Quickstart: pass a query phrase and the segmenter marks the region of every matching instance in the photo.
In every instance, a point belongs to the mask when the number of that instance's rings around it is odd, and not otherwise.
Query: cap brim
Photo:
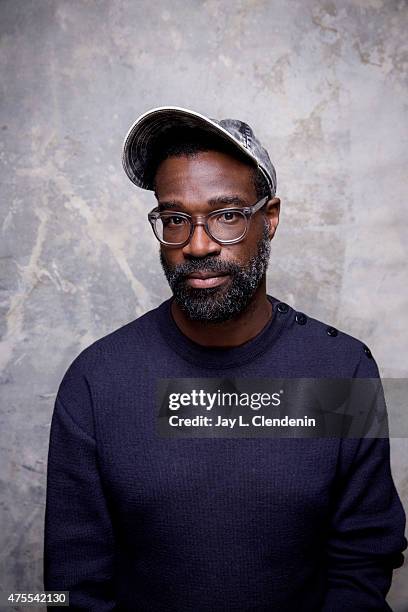
[[[223,127],[211,119],[197,112],[184,108],[172,106],[154,108],[139,116],[130,128],[124,140],[122,160],[123,167],[130,180],[136,185],[144,189],[153,190],[152,180],[149,171],[152,151],[158,140],[169,130],[176,127],[200,128],[221,138],[233,144],[252,161],[255,165],[259,166],[258,161],[252,153]]]

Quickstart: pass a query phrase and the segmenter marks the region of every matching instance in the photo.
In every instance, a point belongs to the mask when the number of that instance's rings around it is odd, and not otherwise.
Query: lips
[[[187,276],[187,278],[191,278],[206,279],[216,277],[226,276],[227,274],[228,273],[215,272],[207,271],[209,272],[202,271],[198,271],[192,273]]]
[[[186,278],[188,285],[194,288],[206,288],[213,287],[224,284],[229,276],[227,273],[216,272],[206,271],[197,271],[189,274]]]

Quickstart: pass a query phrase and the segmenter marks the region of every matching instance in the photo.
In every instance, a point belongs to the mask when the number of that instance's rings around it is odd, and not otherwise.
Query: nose
[[[183,253],[187,258],[188,256],[195,257],[204,257],[210,254],[219,254],[221,249],[221,245],[213,240],[206,231],[204,224],[198,222],[194,225],[192,236],[188,244],[183,249]]]

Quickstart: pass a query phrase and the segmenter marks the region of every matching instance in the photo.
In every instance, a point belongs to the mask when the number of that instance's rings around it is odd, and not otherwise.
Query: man
[[[44,557],[44,582],[46,590],[69,590],[71,607],[78,610],[175,611],[288,611],[329,612],[391,610],[385,600],[395,568],[403,564],[405,515],[391,475],[388,438],[289,438],[165,437],[158,435],[156,396],[158,379],[183,379],[239,377],[268,378],[376,378],[380,375],[370,350],[358,340],[301,312],[267,294],[265,276],[272,240],[278,226],[280,201],[276,194],[276,173],[267,153],[246,123],[229,119],[220,122],[186,109],[168,107],[151,110],[138,118],[125,139],[123,161],[125,171],[135,185],[154,191],[158,205],[149,214],[149,221],[160,244],[160,260],[174,296],[155,309],[91,344],[71,363],[59,387],[52,420],[48,464]]]

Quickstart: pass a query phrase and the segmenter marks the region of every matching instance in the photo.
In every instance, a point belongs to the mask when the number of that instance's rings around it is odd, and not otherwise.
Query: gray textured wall
[[[0,589],[42,589],[42,548],[46,463],[50,420],[57,387],[71,360],[88,344],[157,305],[170,294],[158,262],[158,249],[144,215],[154,204],[152,194],[135,189],[121,170],[121,144],[128,127],[138,115],[153,106],[171,104],[190,107],[216,117],[237,117],[249,122],[267,146],[277,169],[282,218],[273,246],[268,281],[269,292],[312,315],[364,340],[372,349],[384,376],[403,377],[408,375],[408,295],[406,279],[407,46],[408,4],[400,0],[239,0],[235,1],[27,0],[0,1],[1,180],[0,385],[1,396],[0,491]],[[392,468],[396,484],[408,512],[408,440],[392,440]],[[389,599],[396,612],[408,611],[408,563],[396,572]]]

